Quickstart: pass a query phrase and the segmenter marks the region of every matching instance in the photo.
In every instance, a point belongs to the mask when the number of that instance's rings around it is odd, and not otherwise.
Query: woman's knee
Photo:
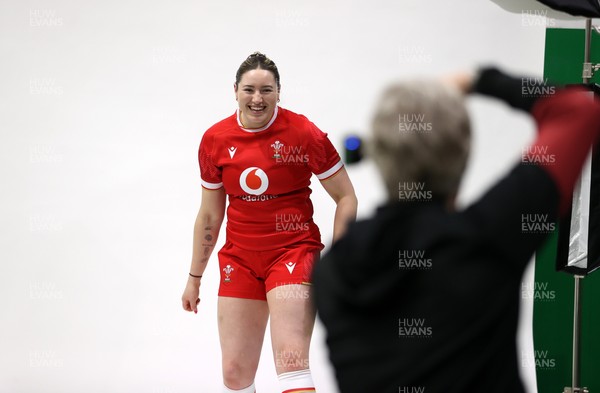
[[[223,379],[224,383],[228,388],[237,390],[238,389],[243,389],[253,383],[258,365],[251,364],[248,361],[244,362],[232,357],[231,359],[223,359],[222,370],[223,368]]]

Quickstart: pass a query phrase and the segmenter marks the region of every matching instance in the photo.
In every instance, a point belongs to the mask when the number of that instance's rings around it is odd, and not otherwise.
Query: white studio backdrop
[[[198,315],[182,311],[180,301],[190,262],[193,223],[201,200],[197,151],[201,135],[209,126],[235,111],[233,86],[235,71],[248,54],[260,49],[279,65],[282,81],[282,105],[313,120],[341,150],[343,136],[350,131],[366,135],[376,97],[387,83],[401,78],[438,75],[492,63],[511,71],[542,76],[545,21],[525,15],[510,14],[489,1],[304,1],[139,1],[0,1],[0,162],[2,235],[0,241],[0,393],[138,393],[218,393],[222,382],[215,307],[218,278],[216,252],[212,257],[201,287],[202,301]],[[521,148],[534,136],[532,121],[488,99],[470,98],[474,131],[473,152],[460,197],[463,204],[473,200],[520,158]],[[371,162],[348,168],[359,198],[359,216],[366,217],[382,201],[383,191]],[[325,349],[323,327],[317,323],[311,355],[313,375],[319,392],[337,392]],[[334,204],[314,179],[315,218],[328,245],[331,239]],[[278,392],[268,333],[256,381],[260,393]],[[523,357],[531,353],[531,301],[524,308],[520,341]],[[530,392],[535,390],[534,369],[522,368]]]

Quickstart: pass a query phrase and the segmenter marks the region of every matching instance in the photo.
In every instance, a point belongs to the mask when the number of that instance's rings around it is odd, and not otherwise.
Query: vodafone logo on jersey
[[[240,185],[243,191],[251,195],[260,195],[264,193],[267,189],[269,184],[269,180],[265,172],[261,169],[257,167],[249,167],[242,172],[240,176]]]

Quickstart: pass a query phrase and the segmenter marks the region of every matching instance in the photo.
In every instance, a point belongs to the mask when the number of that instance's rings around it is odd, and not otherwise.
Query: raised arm
[[[560,200],[560,213],[565,213],[569,207],[574,186],[588,153],[600,134],[600,105],[591,98],[592,93],[579,88],[560,89],[539,78],[516,78],[505,74],[496,69],[488,68],[482,70],[473,87],[472,91],[501,99],[513,107],[531,113],[538,125],[538,136],[534,143],[528,148],[522,159],[524,163],[541,166],[551,177],[558,189]]]
[[[499,252],[508,253],[511,260],[522,264],[529,260],[530,255],[541,243],[554,225],[558,216],[568,211],[574,185],[579,175],[588,152],[600,135],[600,104],[592,100],[589,93],[580,88],[557,89],[538,78],[538,88],[531,88],[532,78],[514,78],[494,69],[483,69],[472,87],[472,91],[501,99],[513,107],[531,113],[537,124],[538,136],[531,146],[523,150],[521,161],[512,171],[465,212],[480,229],[480,234],[496,245]],[[533,91],[543,94],[528,94]]]
[[[216,190],[202,189],[202,199],[200,208],[195,222],[193,236],[193,248],[191,265],[187,283],[182,298],[182,303],[184,310],[197,312],[197,305],[199,302],[199,290],[201,278],[197,278],[203,275],[210,257],[215,246],[224,217],[225,211],[226,193],[222,187]]]

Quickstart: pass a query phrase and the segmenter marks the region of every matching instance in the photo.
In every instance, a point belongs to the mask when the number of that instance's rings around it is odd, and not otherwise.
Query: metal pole
[[[584,65],[590,66],[589,72],[584,71],[583,79],[583,83],[586,84],[590,83],[592,74],[590,58],[591,60],[591,43],[592,23],[592,19],[588,18],[585,25],[585,44],[584,61]]]
[[[574,312],[573,325],[572,380],[572,388],[571,392],[576,393],[581,392],[580,369],[580,351],[581,347],[580,339],[581,327],[582,305],[582,282],[583,276],[574,275]],[[592,18],[587,18],[585,26],[585,39],[583,84],[589,84],[593,73],[592,66],[590,61],[591,57],[591,46]]]
[[[574,393],[579,392],[580,384],[580,335],[581,325],[582,303],[582,276],[574,275],[574,281],[575,285],[574,292],[574,309],[573,332],[573,352],[572,375],[572,388]]]

